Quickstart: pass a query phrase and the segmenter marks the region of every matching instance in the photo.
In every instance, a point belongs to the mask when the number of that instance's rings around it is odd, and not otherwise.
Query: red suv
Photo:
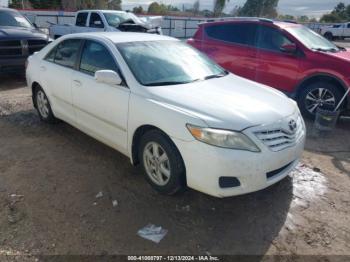
[[[329,110],[334,109],[350,85],[350,52],[343,48],[338,47],[326,39],[305,26],[289,22],[279,22],[266,19],[246,19],[242,18],[228,21],[211,22],[200,24],[198,29],[193,38],[188,40],[188,43],[205,53],[223,67],[235,74],[278,89],[296,99],[303,114],[308,117],[314,117],[318,106]],[[350,97],[343,103],[347,106]]]

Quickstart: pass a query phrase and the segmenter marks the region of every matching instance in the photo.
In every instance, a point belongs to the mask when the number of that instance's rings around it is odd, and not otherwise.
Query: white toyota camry
[[[128,156],[133,164],[142,164],[147,181],[157,190],[163,193],[172,194],[186,186],[217,197],[233,196],[263,189],[279,181],[288,175],[298,162],[303,150],[305,138],[305,125],[295,102],[276,90],[239,77],[229,73],[202,54],[186,44],[173,38],[157,35],[134,33],[85,33],[65,36],[55,41],[28,59],[26,75],[28,85],[32,91],[34,105],[43,121],[52,123],[59,119],[65,121],[109,146]]]

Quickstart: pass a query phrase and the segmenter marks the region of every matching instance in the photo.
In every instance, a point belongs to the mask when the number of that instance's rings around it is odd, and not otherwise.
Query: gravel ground
[[[126,157],[91,138],[67,124],[48,125],[41,122],[32,106],[28,90],[22,76],[2,76],[0,82],[0,255],[30,255],[29,260],[39,255],[68,254],[80,255],[121,254],[205,254],[296,255],[347,255],[350,260],[350,135],[350,119],[342,118],[330,137],[317,137],[309,123],[307,142],[301,165],[293,174],[274,186],[256,193],[224,199],[218,199],[190,190],[178,196],[168,197],[159,195],[148,186],[143,178],[139,167],[132,167]],[[161,226],[169,231],[159,245],[137,236],[137,231],[149,223]],[[118,200],[118,205],[112,206],[112,200]],[[103,196],[95,198],[100,191]]]

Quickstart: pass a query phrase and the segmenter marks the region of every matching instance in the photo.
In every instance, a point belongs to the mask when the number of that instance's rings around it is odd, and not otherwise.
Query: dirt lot
[[[309,122],[307,143],[302,162],[305,166],[301,167],[289,177],[268,189],[252,194],[224,199],[218,199],[190,190],[179,196],[167,197],[155,193],[144,181],[139,168],[132,167],[126,157],[89,137],[64,122],[53,126],[42,123],[33,109],[30,96],[22,77],[13,76],[0,78],[0,254],[103,254],[211,254],[346,255],[350,255],[350,119],[342,119],[331,137],[316,137]],[[149,223],[162,226],[169,231],[159,245],[136,236],[137,231]],[[113,207],[112,200],[118,200],[118,205]],[[100,191],[104,195],[100,198],[95,197]]]

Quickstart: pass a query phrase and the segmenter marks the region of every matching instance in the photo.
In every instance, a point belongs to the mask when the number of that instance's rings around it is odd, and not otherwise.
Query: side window
[[[56,53],[57,47],[57,46],[55,47],[48,53],[44,59],[45,60],[50,62],[54,62],[54,58]]]
[[[87,16],[88,18],[88,13],[86,12],[81,12],[83,13],[79,13],[77,16],[76,21],[76,26],[86,27],[84,26],[86,26]]]
[[[112,56],[108,50],[103,45],[93,41],[86,41],[83,48],[80,65],[79,70],[85,73],[92,75],[99,70],[109,70],[118,71],[116,64]]]
[[[225,24],[209,26],[205,29],[207,35],[212,38],[232,43],[247,45],[253,46],[255,42],[255,39],[257,27],[254,23],[233,23],[231,24]]]
[[[347,28],[350,28],[350,22],[348,25],[347,23]]]
[[[99,14],[95,13],[91,13],[90,18],[89,26],[91,27],[98,28],[103,28],[104,26],[101,18]]]
[[[76,62],[77,57],[80,46],[81,40],[77,39],[70,39],[64,41],[58,45],[57,50],[55,54],[54,62],[60,65],[73,68]]]
[[[286,44],[292,44],[292,43],[289,39],[284,36],[282,32],[274,28],[267,26],[260,26],[258,30],[257,41],[257,47],[260,48],[269,50],[274,51],[281,52],[281,47]]]

